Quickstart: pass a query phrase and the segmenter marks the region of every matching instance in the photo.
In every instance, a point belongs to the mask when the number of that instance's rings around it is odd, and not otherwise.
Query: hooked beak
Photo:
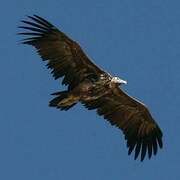
[[[119,82],[121,84],[127,84],[127,81],[120,79]]]

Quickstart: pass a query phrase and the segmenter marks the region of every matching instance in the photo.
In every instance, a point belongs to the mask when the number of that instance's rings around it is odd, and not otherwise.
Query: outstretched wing
[[[27,32],[17,33],[28,37],[21,42],[27,44],[34,46],[39,54],[43,60],[47,60],[48,62],[47,64],[48,68],[52,69],[52,73],[55,79],[65,76],[61,84],[69,85],[68,88],[71,89],[84,79],[90,76],[90,77],[97,78],[98,74],[105,73],[91,61],[89,59],[76,42],[72,40],[50,23],[44,19],[36,15],[32,16],[28,16],[30,21],[23,20],[22,22],[26,25],[24,26],[19,26],[19,28],[27,30]]]
[[[162,140],[162,133],[156,122],[153,119],[147,108],[140,102],[129,96],[118,87],[117,87],[109,93],[95,100],[91,101],[87,101],[81,102],[89,109],[97,109],[97,114],[104,116],[104,118],[108,120],[111,124],[116,126],[122,130],[124,134],[127,141],[127,146],[129,149],[128,154],[130,155],[134,149],[135,153],[135,160],[138,156],[141,152],[141,161],[143,161],[146,155],[147,151],[150,159],[152,154],[156,155],[158,149],[158,145],[161,149],[163,145]]]

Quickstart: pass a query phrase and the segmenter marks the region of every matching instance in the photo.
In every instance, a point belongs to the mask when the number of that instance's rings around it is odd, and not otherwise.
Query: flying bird
[[[18,34],[27,36],[22,41],[23,44],[31,45],[35,47],[42,60],[47,62],[47,67],[51,69],[51,73],[55,79],[63,77],[62,84],[67,86],[67,90],[53,93],[55,97],[49,102],[49,106],[57,108],[61,110],[68,110],[79,102],[85,106],[89,110],[96,109],[97,114],[101,116],[115,126],[122,130],[127,144],[129,156],[133,151],[135,160],[139,155],[142,162],[147,154],[150,159],[154,153],[155,156],[159,148],[163,148],[162,137],[162,132],[158,125],[153,118],[148,109],[143,103],[130,96],[121,89],[121,85],[126,84],[126,81],[118,77],[114,77],[96,65],[83,51],[79,44],[73,40],[45,19],[36,15],[28,16],[28,20],[22,20],[23,26],[18,27],[26,31],[18,33]]]

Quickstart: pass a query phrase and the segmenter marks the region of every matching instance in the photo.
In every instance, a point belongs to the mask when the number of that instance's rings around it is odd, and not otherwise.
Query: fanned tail
[[[58,97],[56,97],[49,102],[49,106],[51,107],[55,107],[61,110],[67,110],[74,106],[77,102],[78,102],[79,98],[74,96],[67,91],[60,91],[62,92],[57,92],[50,95],[54,95]]]

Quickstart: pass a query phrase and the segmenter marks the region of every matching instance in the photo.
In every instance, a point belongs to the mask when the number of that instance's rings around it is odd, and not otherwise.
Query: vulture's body
[[[121,129],[123,132],[127,141],[127,147],[129,148],[128,155],[135,149],[135,160],[141,152],[141,161],[143,161],[147,151],[149,158],[157,153],[158,147],[162,148],[162,133],[156,122],[155,122],[150,113],[145,105],[128,95],[120,89],[120,84],[126,84],[126,81],[116,77],[114,77],[97,66],[88,58],[79,45],[68,37],[54,26],[44,19],[36,15],[32,16],[27,16],[33,21],[21,21],[29,26],[21,26],[19,27],[29,31],[21,33],[18,34],[30,36],[22,41],[25,44],[33,45],[43,60],[47,61],[48,68],[52,69],[52,73],[55,79],[62,77],[64,77],[62,83],[63,84],[68,86],[66,91],[61,91],[52,94],[56,97],[50,101],[50,106],[58,108],[62,110],[67,110],[74,106],[78,102],[82,103],[87,109],[96,109],[98,114],[101,115],[111,123]]]

